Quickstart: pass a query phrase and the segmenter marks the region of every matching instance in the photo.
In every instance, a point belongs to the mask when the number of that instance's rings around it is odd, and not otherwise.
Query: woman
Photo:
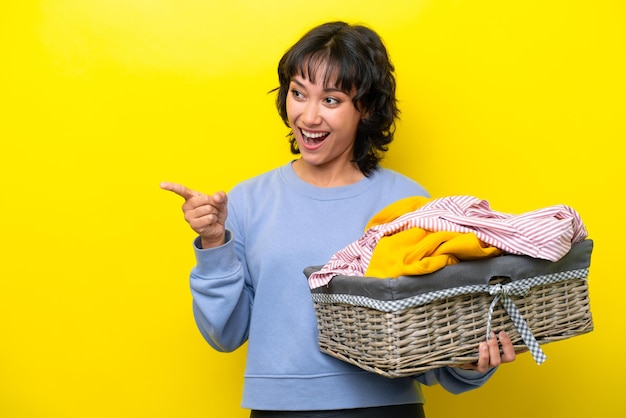
[[[206,195],[177,184],[163,183],[161,187],[183,196],[185,219],[199,236],[193,244],[198,263],[190,275],[195,317],[201,333],[212,347],[220,351],[231,351],[249,341],[242,406],[252,410],[251,417],[387,417],[423,417],[423,398],[417,383],[440,384],[453,393],[459,393],[483,385],[500,363],[514,361],[515,353],[509,338],[504,333],[481,344],[477,363],[458,368],[440,368],[412,378],[389,379],[370,373],[321,353],[318,348],[316,318],[303,268],[325,264],[334,253],[361,236],[368,220],[385,206],[401,198],[427,194],[423,187],[403,175],[380,167],[379,163],[393,137],[398,110],[396,106],[394,70],[380,37],[368,27],[332,22],[313,28],[285,53],[278,66],[277,109],[290,132],[291,151],[300,158],[240,184],[227,195],[223,192]]]

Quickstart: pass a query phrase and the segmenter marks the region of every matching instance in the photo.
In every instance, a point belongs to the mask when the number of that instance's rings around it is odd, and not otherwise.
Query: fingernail
[[[488,348],[487,344],[483,342],[483,343],[480,344],[479,349],[483,351],[486,351]]]

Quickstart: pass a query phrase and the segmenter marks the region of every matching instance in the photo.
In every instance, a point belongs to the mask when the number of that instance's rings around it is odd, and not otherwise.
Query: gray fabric
[[[573,245],[571,249],[566,255],[556,262],[519,255],[507,255],[472,261],[465,261],[444,268],[430,274],[417,276],[404,276],[386,279],[346,276],[335,276],[328,285],[310,290],[314,293],[341,294],[363,296],[384,301],[398,300],[425,293],[464,286],[489,284],[490,280],[495,277],[506,277],[513,281],[539,276],[589,268],[593,242],[588,239]],[[320,270],[322,266],[313,266],[305,268],[304,273],[307,278],[315,271]]]

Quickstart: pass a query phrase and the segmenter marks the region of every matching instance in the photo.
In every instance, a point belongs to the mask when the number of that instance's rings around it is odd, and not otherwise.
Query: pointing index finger
[[[187,188],[183,185],[175,183],[165,182],[160,183],[160,187],[164,190],[170,191],[182,197],[186,200],[190,199],[192,197],[199,195],[200,193]]]

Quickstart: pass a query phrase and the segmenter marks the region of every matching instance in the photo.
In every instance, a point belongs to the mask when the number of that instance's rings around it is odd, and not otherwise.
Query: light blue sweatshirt
[[[199,330],[212,347],[220,351],[233,351],[248,341],[247,359],[242,407],[263,410],[315,410],[342,409],[423,402],[418,381],[428,385],[439,383],[453,394],[481,386],[492,375],[451,368],[440,368],[412,378],[388,379],[343,362],[320,352],[318,347],[316,318],[308,284],[303,271],[306,266],[325,264],[333,254],[361,236],[369,219],[388,204],[404,197],[427,194],[423,187],[406,177],[387,169],[380,169],[356,184],[331,188],[319,188],[302,181],[288,164],[239,184],[229,193],[226,243],[221,247],[203,250],[199,248],[199,240],[194,241],[197,263],[191,274],[194,313]]]

